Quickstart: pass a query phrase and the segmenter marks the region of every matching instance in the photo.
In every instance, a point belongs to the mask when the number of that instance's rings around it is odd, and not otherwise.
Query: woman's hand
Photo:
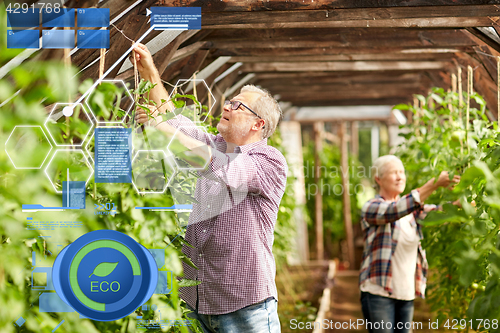
[[[420,196],[422,202],[426,200],[432,193],[440,187],[449,187],[451,188],[460,181],[460,176],[455,175],[451,181],[449,178],[449,171],[442,171],[436,182],[434,177],[425,184],[418,189]]]
[[[436,186],[439,187],[450,187],[451,184],[451,188],[456,184],[460,182],[460,177],[459,175],[455,175],[450,181],[449,176],[449,172],[447,171],[442,171],[438,178],[438,179],[435,183]]]

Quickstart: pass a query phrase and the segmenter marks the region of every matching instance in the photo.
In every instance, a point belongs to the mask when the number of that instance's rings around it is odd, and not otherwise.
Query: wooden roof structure
[[[198,31],[189,30],[178,33],[174,40],[166,45],[161,45],[153,56],[163,79],[174,84],[179,79],[189,79],[196,71],[204,78],[218,102],[226,91],[238,83],[247,82],[262,86],[288,105],[299,106],[388,105],[411,102],[414,93],[426,94],[430,87],[436,86],[451,89],[451,74],[457,74],[457,69],[461,67],[465,91],[467,66],[474,68],[474,90],[484,96],[493,115],[497,116],[497,65],[495,56],[500,56],[500,0],[245,0],[69,0],[65,5],[69,7],[93,7],[110,8],[111,19],[118,18],[114,25],[133,41],[147,31],[150,25],[145,9],[153,6],[189,6],[202,8],[202,29]],[[72,63],[82,69],[81,77],[98,79],[99,50],[76,50],[72,57]],[[132,43],[115,28],[110,27],[110,48],[106,55],[106,69],[119,59]],[[107,78],[133,79],[133,70],[121,64]],[[163,31],[154,31],[145,38],[144,43],[153,42]],[[38,57],[48,57],[51,51],[45,49]]]

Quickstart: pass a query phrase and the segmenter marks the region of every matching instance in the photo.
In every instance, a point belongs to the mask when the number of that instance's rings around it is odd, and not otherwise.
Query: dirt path
[[[349,322],[356,322],[357,319],[363,319],[360,301],[359,302],[360,293],[358,285],[358,271],[337,271],[334,281],[331,302],[330,310],[325,317],[329,320],[334,322],[328,326],[333,326],[333,329],[328,329],[324,332],[341,332],[345,333],[354,332],[367,332],[365,329],[359,330],[347,328]],[[344,329],[340,326],[344,322]],[[337,325],[338,329],[335,328]]]

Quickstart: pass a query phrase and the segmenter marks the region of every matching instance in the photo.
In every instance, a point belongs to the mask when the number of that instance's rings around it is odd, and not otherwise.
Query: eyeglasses
[[[224,106],[231,105],[231,110],[236,110],[241,106],[245,107],[248,110],[260,119],[264,119],[252,110],[247,106],[241,102],[239,101],[231,101],[227,100],[224,102]],[[265,125],[262,127],[265,128]]]

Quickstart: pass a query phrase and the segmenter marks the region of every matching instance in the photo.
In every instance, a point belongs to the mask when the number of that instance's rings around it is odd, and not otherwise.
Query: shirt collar
[[[255,148],[267,145],[267,137],[266,139],[262,139],[262,140],[247,144],[246,145],[238,146],[235,148],[235,152],[237,153],[241,152],[242,153],[247,153]]]

